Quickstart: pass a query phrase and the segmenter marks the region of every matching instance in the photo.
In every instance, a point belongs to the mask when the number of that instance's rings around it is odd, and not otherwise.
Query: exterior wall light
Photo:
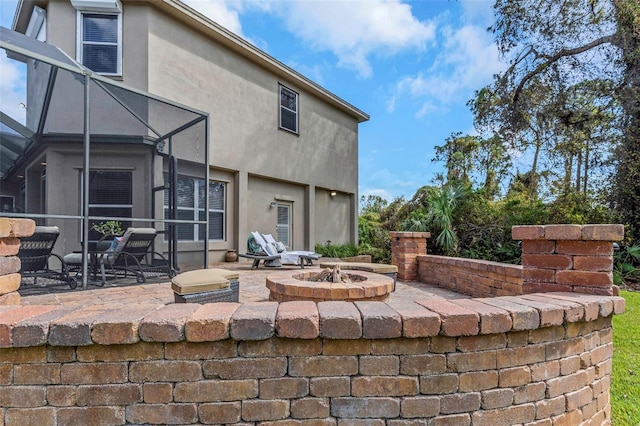
[[[332,189],[329,193],[330,197],[335,197],[337,195],[337,191],[333,190]]]
[[[276,201],[272,201],[270,204],[270,208],[274,208],[277,207],[277,203]]]

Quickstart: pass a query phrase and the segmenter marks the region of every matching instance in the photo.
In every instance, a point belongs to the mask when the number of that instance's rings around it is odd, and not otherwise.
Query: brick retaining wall
[[[624,311],[624,298],[563,293],[485,299],[431,300],[391,304],[380,302],[299,302],[223,303],[203,305],[123,306],[118,309],[91,307],[75,310],[63,307],[29,306],[0,307],[0,416],[6,425],[43,424],[209,424],[232,423],[271,425],[465,425],[550,424],[606,424],[610,418],[609,390],[612,350],[611,316]]]
[[[624,312],[624,298],[557,292],[544,294],[456,300],[431,299],[387,302],[282,302],[148,305],[132,303],[120,306],[0,306],[0,425],[49,424],[222,424],[373,426],[445,425],[578,424],[610,424],[609,388],[612,364],[612,315]],[[7,266],[17,251],[15,230],[6,232],[4,219],[0,219],[0,251],[3,276],[15,274],[14,268]]]

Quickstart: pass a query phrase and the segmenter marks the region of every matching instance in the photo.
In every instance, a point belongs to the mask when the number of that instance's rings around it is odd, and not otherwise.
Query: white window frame
[[[279,128],[286,131],[299,135],[299,110],[300,108],[299,95],[297,92],[282,84],[279,84],[278,96],[279,116]],[[282,97],[283,89],[295,95],[295,111],[283,105],[282,104]],[[287,127],[283,126],[282,122],[283,118],[282,110],[284,110],[295,115],[295,130]]]
[[[278,202],[276,212],[276,233],[278,240],[284,243],[287,249],[292,249],[292,213],[293,207],[292,203],[284,202]],[[286,215],[287,223],[280,223],[280,217],[279,212],[280,208],[286,210]],[[283,233],[280,231],[284,231],[288,237],[283,238]]]
[[[227,182],[210,179],[209,183],[210,187],[215,184],[222,184],[224,188],[223,209],[203,208],[199,205],[198,193],[200,185],[205,185],[205,180],[201,178],[198,178],[186,175],[179,175],[178,178],[189,179],[194,182],[194,193],[193,195],[194,207],[186,207],[176,206],[177,210],[185,212],[193,212],[193,216],[192,220],[199,221],[199,213],[204,209],[206,216],[210,213],[222,213],[222,239],[212,239],[209,233],[209,241],[216,241],[214,242],[226,241],[226,223],[227,217],[226,213],[227,205],[227,193],[228,187]],[[204,241],[199,238],[199,232],[198,232],[200,224],[193,224],[193,239],[179,239],[180,242],[193,242]],[[164,203],[163,208],[166,213],[168,205]],[[165,240],[168,238],[165,234]],[[210,232],[208,228],[206,232]]]
[[[77,21],[76,48],[76,57],[77,61],[84,65],[83,58],[83,48],[85,44],[100,45],[114,45],[114,43],[99,43],[95,42],[85,43],[83,36],[84,36],[84,15],[102,15],[115,17],[117,24],[117,62],[116,71],[112,73],[102,72],[97,72],[97,74],[108,76],[122,76],[122,48],[123,44],[122,39],[122,13],[118,11],[86,10],[77,10]]]

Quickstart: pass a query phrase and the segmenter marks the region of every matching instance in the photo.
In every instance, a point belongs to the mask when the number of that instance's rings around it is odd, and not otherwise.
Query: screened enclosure
[[[201,267],[208,265],[208,243],[210,239],[219,239],[224,217],[225,186],[209,185],[208,114],[128,87],[106,77],[97,75],[69,57],[57,48],[0,26],[1,67],[3,74],[0,102],[0,216],[33,218],[40,225],[57,225],[62,233],[54,249],[61,254],[82,250],[84,257],[82,288],[87,288],[87,242],[102,238],[93,225],[115,220],[123,230],[129,227],[154,227],[162,236],[155,239],[155,250],[166,254],[175,271],[190,265]]]

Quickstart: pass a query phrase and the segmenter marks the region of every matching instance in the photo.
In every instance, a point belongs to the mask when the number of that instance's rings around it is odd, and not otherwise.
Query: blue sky
[[[415,1],[381,0],[183,0],[189,5],[370,115],[371,119],[359,126],[359,195],[379,195],[389,200],[399,196],[410,198],[420,186],[431,183],[435,173],[442,170],[442,166],[431,162],[434,155],[434,146],[441,145],[452,132],[473,133],[473,118],[466,105],[474,91],[491,82],[493,75],[505,69],[491,35],[485,29],[493,23],[492,1],[478,0],[427,0]],[[0,0],[0,25],[10,28],[17,0]],[[9,70],[0,67],[1,79],[7,81]],[[5,89],[0,88],[0,96],[6,96]]]

